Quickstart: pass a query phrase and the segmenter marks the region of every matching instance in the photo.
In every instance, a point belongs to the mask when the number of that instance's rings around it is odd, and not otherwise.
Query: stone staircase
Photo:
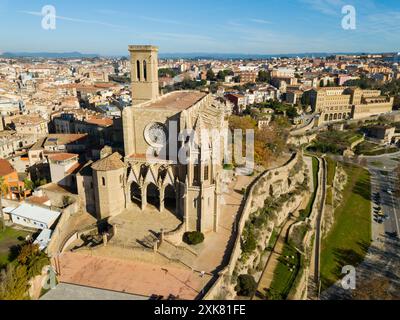
[[[193,252],[183,247],[178,247],[167,241],[163,241],[158,250],[158,253],[172,261],[179,262],[190,268],[194,269],[195,261],[197,257],[197,255]]]

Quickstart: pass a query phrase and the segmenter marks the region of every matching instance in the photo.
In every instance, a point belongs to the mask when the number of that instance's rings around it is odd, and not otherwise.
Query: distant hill
[[[253,54],[231,53],[159,53],[160,58],[165,59],[181,58],[184,59],[216,59],[221,60],[234,59],[232,60],[242,59],[246,60],[251,59],[267,59],[285,57],[292,58],[301,57],[299,58],[308,57],[328,57],[328,56],[345,54],[350,55],[350,54],[357,55],[366,54],[361,52],[355,53],[351,53],[337,52],[333,53],[321,52],[304,52],[306,53],[276,54]]]
[[[252,59],[268,59],[276,57],[320,57],[325,57],[333,54],[323,53],[309,53],[287,54],[253,54],[231,53],[161,53],[159,58],[168,59],[178,58],[189,59],[217,59],[221,60],[232,59],[236,60],[237,59],[245,59],[243,60]]]
[[[97,54],[85,54],[78,52],[66,52],[62,53],[40,52],[5,52],[0,55],[0,57],[9,58],[48,58],[52,59],[57,58],[61,59],[80,58],[96,58],[101,56]]]

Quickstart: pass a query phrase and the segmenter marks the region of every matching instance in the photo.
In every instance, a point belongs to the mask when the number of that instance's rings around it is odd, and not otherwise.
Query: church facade
[[[202,132],[209,132],[212,137],[211,131],[223,132],[228,128],[226,106],[208,93],[197,91],[177,91],[160,96],[158,84],[158,49],[153,46],[129,46],[131,56],[132,106],[125,108],[122,116],[124,139],[124,156],[114,153],[106,153],[102,159],[91,165],[86,178],[93,186],[94,206],[98,219],[113,217],[136,206],[142,211],[148,210],[150,206],[161,214],[168,212],[177,215],[184,224],[186,231],[217,232],[221,205],[221,181],[223,153],[223,140],[216,147],[214,139],[204,139]]]

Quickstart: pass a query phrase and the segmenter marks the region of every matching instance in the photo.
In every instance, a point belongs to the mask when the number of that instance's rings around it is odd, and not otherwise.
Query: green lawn
[[[1,267],[11,262],[10,260],[13,260],[13,254],[12,249],[16,246],[23,243],[24,239],[30,233],[23,231],[17,230],[10,228],[6,228],[5,232],[0,231],[0,267]]]
[[[331,205],[333,205],[333,188],[334,180],[336,172],[337,162],[332,159],[328,157],[326,158],[327,166],[327,189],[326,204]]]
[[[341,278],[341,270],[343,266],[348,265],[356,266],[363,261],[370,245],[371,241],[371,206],[370,201],[371,197],[370,180],[370,175],[368,171],[362,168],[346,164],[345,169],[348,175],[349,180],[343,192],[343,200],[341,205],[335,212],[335,222],[331,230],[327,236],[322,242],[321,259],[321,273],[322,287],[327,288]]]
[[[363,137],[362,135],[354,131],[339,131],[334,130],[330,131],[323,132],[318,134],[317,138],[314,142],[308,149],[313,152],[325,153],[338,154],[342,154],[344,150],[348,149],[352,144],[358,140],[362,139]]]
[[[313,157],[312,158],[313,178],[314,188],[313,193],[311,196],[307,206],[304,210],[301,211],[300,216],[301,214],[301,219],[304,220],[310,216],[315,200],[316,196],[316,192],[318,187],[318,178],[319,166],[319,162],[317,158]]]
[[[380,145],[375,143],[367,142],[369,141],[364,141],[355,148],[355,153],[359,155],[372,156],[394,153],[399,151],[399,149],[395,147],[383,147]]]
[[[269,294],[268,295],[270,300],[285,300],[290,292],[296,279],[296,277],[301,267],[300,262],[301,257],[299,253],[291,246],[289,244],[285,244],[282,254],[279,259],[279,262],[275,269],[274,274],[273,280],[269,289]]]
[[[328,157],[326,159],[328,169],[327,176],[327,185],[332,187],[334,179],[336,171],[337,162],[332,159]]]

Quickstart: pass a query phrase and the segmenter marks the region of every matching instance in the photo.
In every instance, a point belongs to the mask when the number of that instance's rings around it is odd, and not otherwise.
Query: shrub
[[[183,241],[188,244],[191,245],[196,245],[201,243],[204,242],[205,237],[204,236],[201,232],[193,231],[195,232],[186,232],[183,237]]]
[[[242,240],[242,245],[241,243],[242,251],[245,253],[251,253],[255,250],[257,246],[257,242],[253,232],[249,232],[245,238],[243,239]]]
[[[247,275],[241,275],[238,277],[238,281],[235,290],[239,296],[242,296],[249,297],[253,296],[256,291],[257,287],[257,284],[253,276],[249,275],[245,274]]]

